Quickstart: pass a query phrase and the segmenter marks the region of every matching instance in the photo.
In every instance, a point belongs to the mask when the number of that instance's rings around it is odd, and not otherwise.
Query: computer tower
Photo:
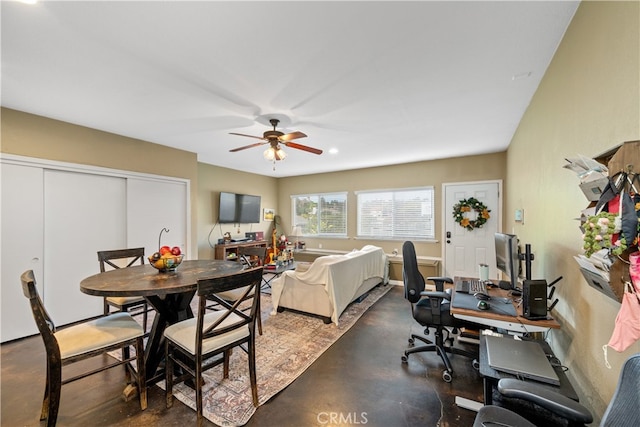
[[[546,319],[547,315],[547,284],[546,280],[525,280],[523,283],[523,293],[522,297],[523,307],[523,316],[528,319],[534,320],[539,319]]]

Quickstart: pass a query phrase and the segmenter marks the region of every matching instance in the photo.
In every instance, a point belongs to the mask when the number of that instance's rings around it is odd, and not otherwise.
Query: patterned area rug
[[[263,404],[294,381],[301,374],[326,350],[354,325],[364,312],[391,289],[390,285],[374,287],[361,303],[351,303],[339,318],[339,326],[333,324],[325,324],[319,318],[286,310],[275,315],[271,315],[272,307],[270,294],[262,294],[261,307],[263,323],[263,335],[256,336],[256,357],[259,404]],[[237,349],[231,357],[229,378],[222,380],[222,365],[205,372],[203,412],[205,417],[219,426],[241,426],[247,423],[256,410],[252,403],[248,372],[247,353]],[[174,397],[195,410],[195,391],[183,384],[174,385]],[[165,383],[157,383],[163,387]]]

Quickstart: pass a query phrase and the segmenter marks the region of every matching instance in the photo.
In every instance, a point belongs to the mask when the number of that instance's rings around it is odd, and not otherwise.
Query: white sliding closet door
[[[127,178],[127,205],[128,247],[144,247],[146,257],[150,256],[159,249],[158,242],[160,231],[166,227],[169,231],[162,234],[161,245],[179,246],[187,259],[188,237],[187,215],[188,209],[188,190],[186,182],[173,182],[139,178]]]
[[[96,251],[123,248],[127,247],[126,200],[126,178],[53,170],[44,170],[44,261],[44,304],[58,326],[102,314],[103,301],[101,297],[91,296],[82,293],[79,288],[80,281],[85,277],[100,272]]]
[[[43,251],[42,247],[43,231],[42,219],[43,215],[43,172],[41,168],[2,163],[0,167],[2,196],[1,211],[1,261],[0,322],[1,330],[0,335],[2,342],[38,333],[31,311],[28,299],[24,297],[19,276],[25,271],[30,269],[34,271],[39,292],[43,292],[43,276],[42,267]]]

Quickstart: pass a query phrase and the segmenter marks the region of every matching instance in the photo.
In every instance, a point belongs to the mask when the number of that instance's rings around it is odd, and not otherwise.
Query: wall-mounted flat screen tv
[[[218,223],[260,223],[260,217],[261,197],[253,195],[240,194],[225,192],[221,192],[220,197]]]

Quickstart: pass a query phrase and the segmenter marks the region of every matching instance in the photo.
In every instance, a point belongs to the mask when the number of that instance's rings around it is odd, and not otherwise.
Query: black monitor
[[[497,269],[503,273],[509,281],[511,289],[518,289],[519,262],[518,245],[518,240],[516,235],[501,233],[495,233],[495,247],[496,263]],[[500,286],[504,288],[507,286]]]

